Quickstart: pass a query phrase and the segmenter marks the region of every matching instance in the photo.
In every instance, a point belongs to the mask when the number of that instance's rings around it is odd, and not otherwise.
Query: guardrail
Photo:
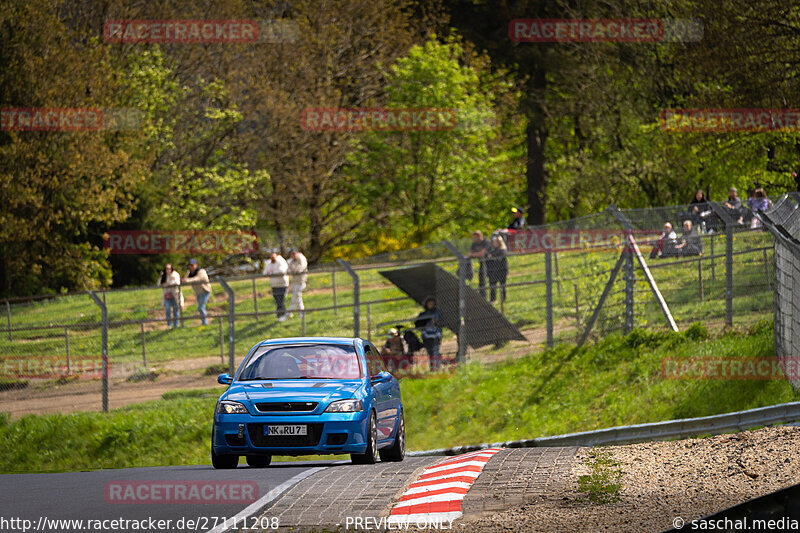
[[[800,420],[800,402],[792,402],[770,406],[711,416],[615,427],[597,430],[523,440],[519,440],[421,451],[411,451],[406,455],[415,456],[455,455],[482,449],[498,447],[513,448],[540,447],[616,445],[642,442],[685,438],[694,436],[719,434],[775,424],[793,422]]]

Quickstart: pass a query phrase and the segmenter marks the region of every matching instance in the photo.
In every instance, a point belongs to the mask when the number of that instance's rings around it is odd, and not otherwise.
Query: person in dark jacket
[[[694,226],[699,227],[705,224],[712,214],[712,211],[708,203],[708,200],[704,193],[701,189],[698,189],[690,203],[689,212]]]
[[[487,271],[490,289],[490,302],[495,302],[497,285],[499,284],[501,302],[504,302],[506,298],[506,287],[505,287],[508,271],[507,250],[504,239],[498,235],[492,238],[492,245],[489,249],[487,255]]]
[[[423,345],[429,356],[430,371],[434,371],[439,369],[441,364],[440,351],[440,346],[443,335],[441,324],[441,315],[437,308],[437,304],[436,299],[432,296],[428,296],[424,302],[424,308],[415,321],[415,325],[420,331]]]
[[[525,229],[526,222],[524,216],[524,210],[519,207],[514,207],[511,209],[514,218],[512,220],[508,225],[508,229],[513,230],[521,230]]]
[[[679,239],[679,243],[675,247],[679,254],[685,256],[691,256],[702,255],[702,242],[700,237],[692,225],[691,221],[687,220],[683,222],[683,234]]]
[[[479,230],[475,230],[472,235],[472,242],[468,256],[470,258],[478,259],[479,263],[479,272],[478,279],[479,291],[482,297],[486,298],[486,262],[488,250],[491,246],[488,240],[484,238],[483,233]]]

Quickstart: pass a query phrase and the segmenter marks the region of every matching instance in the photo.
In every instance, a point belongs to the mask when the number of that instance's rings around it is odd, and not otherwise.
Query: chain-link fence
[[[800,211],[798,207],[800,200],[798,193],[791,193],[778,200],[772,209],[760,215],[762,221],[774,238],[775,268],[774,315],[775,355],[785,362],[792,359],[796,369],[797,358],[800,353],[800,239]],[[785,374],[795,389],[800,388],[800,380],[796,371],[787,371]]]
[[[690,205],[634,210],[609,209],[594,215],[516,232],[500,230],[363,259],[315,266],[308,271],[302,310],[292,306],[292,283],[285,289],[280,277],[256,275],[212,279],[203,325],[194,284],[179,286],[177,328],[167,324],[165,294],[173,289],[156,286],[5,301],[5,329],[0,324],[0,410],[17,415],[32,412],[59,412],[110,407],[159,398],[173,390],[214,387],[216,375],[236,367],[253,344],[266,338],[302,336],[361,336],[377,344],[391,370],[401,374],[417,374],[465,360],[496,361],[530,352],[534,347],[562,342],[582,342],[635,327],[686,327],[695,320],[715,325],[747,323],[770,317],[773,310],[772,282],[774,259],[772,234],[750,226],[750,211],[729,213],[721,204],[707,204],[697,213]],[[665,221],[672,224],[678,234],[660,239]],[[422,308],[429,296],[436,298],[436,313]],[[697,223],[684,236],[681,229],[686,220]],[[280,299],[287,308],[285,317],[277,311]]]

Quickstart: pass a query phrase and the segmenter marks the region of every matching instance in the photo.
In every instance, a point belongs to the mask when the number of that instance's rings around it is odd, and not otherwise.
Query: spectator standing
[[[672,253],[677,240],[677,235],[673,230],[673,225],[669,222],[665,222],[663,228],[662,234],[658,238],[651,251],[650,255],[650,259],[663,257],[676,254]]]
[[[501,236],[497,235],[492,238],[492,245],[487,254],[487,270],[490,289],[490,302],[495,302],[496,298],[496,289],[499,284],[501,302],[504,302],[506,298],[506,283],[508,272],[507,250],[504,239]]]
[[[513,219],[508,225],[508,229],[513,230],[521,230],[525,229],[526,222],[524,216],[524,210],[519,207],[512,207]]]
[[[266,261],[262,274],[269,277],[270,283],[272,289],[273,297],[276,303],[277,321],[282,322],[287,319],[285,304],[285,298],[289,282],[287,261],[279,254],[277,250],[273,249],[270,253],[270,258]]]
[[[483,298],[486,298],[486,283],[487,279],[486,264],[486,260],[490,244],[488,240],[484,238],[482,233],[480,230],[476,230],[472,235],[472,243],[468,257],[478,259],[479,263],[479,291]]]
[[[196,295],[198,310],[201,320],[202,325],[208,325],[207,317],[206,306],[212,290],[208,275],[204,268],[200,268],[195,258],[189,259],[189,272],[182,282],[190,284]]]
[[[441,315],[437,308],[437,304],[436,299],[432,296],[428,296],[424,302],[424,308],[415,321],[415,326],[419,328],[423,344],[429,356],[430,371],[434,371],[439,369],[441,364],[440,351],[440,346],[443,335],[441,327]]]
[[[296,248],[290,249],[290,257],[287,263],[288,267],[288,272],[291,276],[291,298],[289,308],[290,311],[295,310],[300,311],[301,317],[304,309],[304,304],[302,296],[302,292],[306,287],[308,267],[308,263],[306,257]]]
[[[162,288],[162,305],[165,309],[166,317],[166,321],[168,328],[177,328],[179,324],[181,304],[180,302],[181,298],[180,285],[181,280],[179,274],[173,270],[172,265],[168,263],[162,271],[159,282]]]
[[[729,197],[723,205],[730,216],[740,224],[744,223],[743,222],[742,203],[740,198],[738,198],[738,192],[735,187],[731,187],[729,191]]]

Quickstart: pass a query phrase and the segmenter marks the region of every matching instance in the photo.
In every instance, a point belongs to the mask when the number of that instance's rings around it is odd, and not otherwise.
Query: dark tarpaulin
[[[457,334],[459,330],[458,309],[459,279],[433,263],[378,272],[422,306],[426,296],[435,296],[445,326]],[[510,340],[526,341],[525,337],[476,290],[466,286],[466,308],[465,319],[467,343],[473,348]]]

